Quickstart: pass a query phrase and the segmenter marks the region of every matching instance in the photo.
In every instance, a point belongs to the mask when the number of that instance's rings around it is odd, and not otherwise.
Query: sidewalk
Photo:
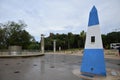
[[[105,58],[116,59],[116,60],[120,60],[120,56],[112,55],[105,55]]]
[[[44,53],[47,54],[62,54],[65,55],[63,54],[72,55],[83,56],[83,55],[82,51],[76,52],[68,51],[70,52],[66,51],[61,51],[63,52],[55,52],[57,53],[50,52]],[[106,58],[113,59],[120,60],[120,56],[113,55],[109,55],[107,54],[103,56]]]

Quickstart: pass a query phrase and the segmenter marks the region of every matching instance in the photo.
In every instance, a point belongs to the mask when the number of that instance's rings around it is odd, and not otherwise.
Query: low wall
[[[21,54],[22,48],[21,46],[9,46],[9,54],[12,55],[17,55]]]

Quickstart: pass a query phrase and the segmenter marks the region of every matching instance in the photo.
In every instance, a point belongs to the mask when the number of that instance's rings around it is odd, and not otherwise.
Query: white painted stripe
[[[95,25],[87,28],[87,33],[85,45],[85,49],[103,49],[102,41],[101,36],[100,28],[99,25]],[[95,36],[95,42],[91,42],[91,36]]]

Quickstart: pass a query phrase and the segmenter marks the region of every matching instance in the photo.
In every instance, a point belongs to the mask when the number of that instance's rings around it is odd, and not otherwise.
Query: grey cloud
[[[0,22],[7,22],[8,20],[12,20],[16,21],[21,19],[25,21],[27,23],[28,27],[26,30],[30,32],[33,36],[38,37],[42,33],[47,34],[52,31],[56,33],[57,32],[65,33],[70,31],[74,33],[78,33],[78,35],[81,30],[86,30],[88,23],[89,12],[94,4],[97,7],[99,15],[101,29],[102,33],[107,33],[111,31],[115,28],[115,29],[119,27],[120,25],[120,13],[119,15],[120,9],[120,4],[119,6],[120,0],[108,0],[110,1],[104,0],[99,0],[101,1],[95,0],[0,0]],[[34,30],[31,29],[35,28],[34,29]]]

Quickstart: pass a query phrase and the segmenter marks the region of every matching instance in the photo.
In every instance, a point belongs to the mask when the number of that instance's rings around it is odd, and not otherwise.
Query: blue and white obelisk
[[[88,26],[87,30],[86,39],[84,52],[82,60],[81,71],[81,73],[86,74],[92,74],[106,76],[106,69],[104,57],[104,52],[102,42],[100,29],[98,15],[97,10],[95,6],[94,5],[91,11],[90,10],[89,19]]]

